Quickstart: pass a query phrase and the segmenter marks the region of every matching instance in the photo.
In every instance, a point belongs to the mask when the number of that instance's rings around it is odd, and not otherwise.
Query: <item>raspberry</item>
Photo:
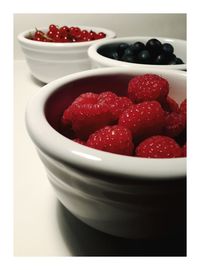
[[[111,105],[110,103],[110,109],[114,119],[117,120],[118,120],[121,114],[128,108],[133,105],[132,101],[129,98],[125,97],[119,97],[115,99]]]
[[[95,131],[109,124],[112,118],[109,107],[105,104],[75,104],[70,107],[70,109],[65,111],[63,117],[67,117],[68,122],[69,124],[69,121],[72,126],[73,131],[74,131],[76,136],[81,139],[87,139],[88,136]]]
[[[140,157],[151,158],[174,158],[181,157],[182,155],[182,151],[181,147],[177,144],[175,140],[169,137],[165,136],[153,136],[146,139],[139,144],[136,149],[136,156]]]
[[[163,109],[168,112],[174,112],[178,113],[179,112],[179,108],[178,104],[175,100],[168,96],[167,96],[165,100],[163,101],[161,105],[162,105]]]
[[[183,121],[183,117],[182,115],[175,112],[171,112],[173,113],[168,113],[165,118],[165,135],[169,136],[170,137],[175,137],[179,135],[184,130],[185,126]]]
[[[101,93],[100,93],[98,97],[98,103],[105,102],[107,103],[112,102],[116,97],[117,99],[117,95],[114,93],[110,91],[105,91]]]
[[[153,74],[146,74],[144,75],[140,75],[135,77],[129,81],[128,88],[128,97],[135,103],[139,103],[145,101],[149,101],[154,100],[161,101],[167,97],[169,90],[169,85],[167,81],[163,78],[157,75]]]
[[[129,129],[126,128],[118,125],[113,125],[115,126],[107,126],[101,129],[90,135],[87,142],[87,146],[100,150],[113,153],[124,155],[132,155],[133,150],[134,146],[132,142],[132,135]]]
[[[79,96],[74,100],[72,104],[93,104],[97,103],[97,100],[99,95],[95,93],[91,92],[87,92],[85,93],[84,93]]]
[[[120,97],[113,93],[114,92],[106,91],[108,92],[103,92],[99,95],[98,100],[99,103],[104,103],[108,105],[109,105],[111,113],[112,113],[113,119],[115,121],[119,119],[119,117],[123,111],[130,107],[133,103],[132,102],[129,98],[125,97]]]
[[[183,120],[186,126],[187,111],[187,101],[185,98],[185,101],[184,99],[180,105],[180,113],[183,117]]]
[[[165,113],[160,104],[156,101],[147,101],[137,104],[133,105],[126,110],[122,113],[119,119],[119,125],[125,126],[126,127],[130,129],[135,139],[136,138],[144,138],[153,135],[161,134],[165,123]]]
[[[185,143],[182,148],[182,157],[186,157],[187,155],[187,145]]]

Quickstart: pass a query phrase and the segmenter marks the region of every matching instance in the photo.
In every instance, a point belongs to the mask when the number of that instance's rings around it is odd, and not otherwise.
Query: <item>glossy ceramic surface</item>
[[[68,74],[81,71],[90,69],[90,62],[87,53],[88,47],[95,43],[99,40],[94,41],[70,43],[57,43],[34,41],[26,38],[35,32],[33,28],[18,35],[18,40],[24,53],[27,63],[33,76],[42,82],[47,83],[53,80]],[[90,30],[92,29],[97,32],[102,32],[106,33],[106,39],[114,38],[115,34],[113,31],[103,28],[83,26],[78,26],[82,29]],[[47,28],[41,28],[37,28],[47,33]]]
[[[105,68],[72,74],[52,82],[47,85],[32,98],[27,107],[26,114],[26,122],[28,131],[46,168],[48,177],[55,190],[58,198],[69,211],[89,225],[107,233],[129,238],[146,238],[161,235],[165,236],[178,228],[185,220],[185,191],[186,169],[186,158],[166,159],[147,159],[117,155],[96,150],[71,141],[59,133],[58,121],[65,107],[82,92],[91,91],[101,92],[107,89],[115,91],[119,94],[124,94],[127,89],[127,84],[130,78],[138,74],[155,73],[165,77],[170,83],[170,95],[180,102],[186,97],[186,72],[149,69]]]

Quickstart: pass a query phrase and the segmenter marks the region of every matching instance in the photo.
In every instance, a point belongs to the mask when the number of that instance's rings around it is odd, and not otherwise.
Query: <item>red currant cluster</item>
[[[91,30],[90,31],[83,29],[83,30],[78,27],[71,27],[65,26],[59,27],[53,24],[51,24],[47,33],[44,32],[37,29],[36,30],[34,34],[31,38],[32,40],[46,42],[79,42],[90,41],[100,39],[106,37],[106,34],[102,32],[97,33]]]

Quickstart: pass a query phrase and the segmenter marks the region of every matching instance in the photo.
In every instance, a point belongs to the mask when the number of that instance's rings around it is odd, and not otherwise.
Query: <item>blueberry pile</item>
[[[139,41],[130,44],[126,43],[122,43],[106,45],[101,46],[98,50],[98,54],[99,53],[104,56],[112,59],[126,62],[142,64],[163,65],[168,65],[185,64],[182,60],[174,54],[174,49],[172,45],[168,43],[162,43],[157,39],[153,38],[148,40],[145,44]]]

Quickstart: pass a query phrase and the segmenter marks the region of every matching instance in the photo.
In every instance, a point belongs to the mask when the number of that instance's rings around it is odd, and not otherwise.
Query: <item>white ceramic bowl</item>
[[[186,41],[184,40],[170,38],[158,37],[134,36],[136,37],[127,37],[117,38],[113,40],[103,40],[98,42],[97,44],[93,44],[88,50],[88,54],[90,58],[92,68],[107,67],[124,67],[122,66],[130,67],[136,69],[139,67],[154,68],[159,68],[179,70],[186,70]],[[154,38],[158,39],[161,43],[170,43],[174,48],[174,53],[175,55],[183,60],[184,64],[170,65],[156,65],[144,64],[132,63],[111,59],[109,58],[101,55],[98,51],[101,47],[106,45],[117,44],[123,42],[130,44],[132,44],[135,42],[139,41],[144,43],[145,44],[150,38]]]
[[[18,40],[25,55],[28,65],[33,76],[42,82],[47,83],[62,76],[81,71],[85,70],[90,69],[90,62],[87,53],[88,47],[97,42],[98,40],[84,42],[62,43],[45,42],[35,41],[26,38],[31,35],[35,32],[35,29],[30,29],[18,35]],[[112,30],[90,26],[92,27],[84,26],[79,26],[81,29],[92,30],[96,32],[102,32],[107,33],[105,39],[115,38],[115,34]],[[37,28],[47,33],[48,29],[44,27]]]
[[[48,84],[31,99],[26,109],[26,121],[28,132],[34,143],[40,157],[46,168],[48,177],[55,190],[58,198],[65,207],[78,218],[87,224],[106,233],[129,238],[144,238],[170,234],[172,231],[179,230],[185,221],[185,192],[186,170],[186,158],[162,159],[154,159],[131,157],[108,153],[90,148],[77,143],[65,137],[58,132],[58,122],[65,107],[69,105],[75,97],[84,92],[96,90],[100,92],[106,89],[122,92],[126,91],[129,79],[136,75],[148,73],[156,73],[167,79],[170,85],[170,96],[180,102],[186,97],[186,73],[182,71],[177,71],[149,69],[105,68],[81,72],[63,77]]]

